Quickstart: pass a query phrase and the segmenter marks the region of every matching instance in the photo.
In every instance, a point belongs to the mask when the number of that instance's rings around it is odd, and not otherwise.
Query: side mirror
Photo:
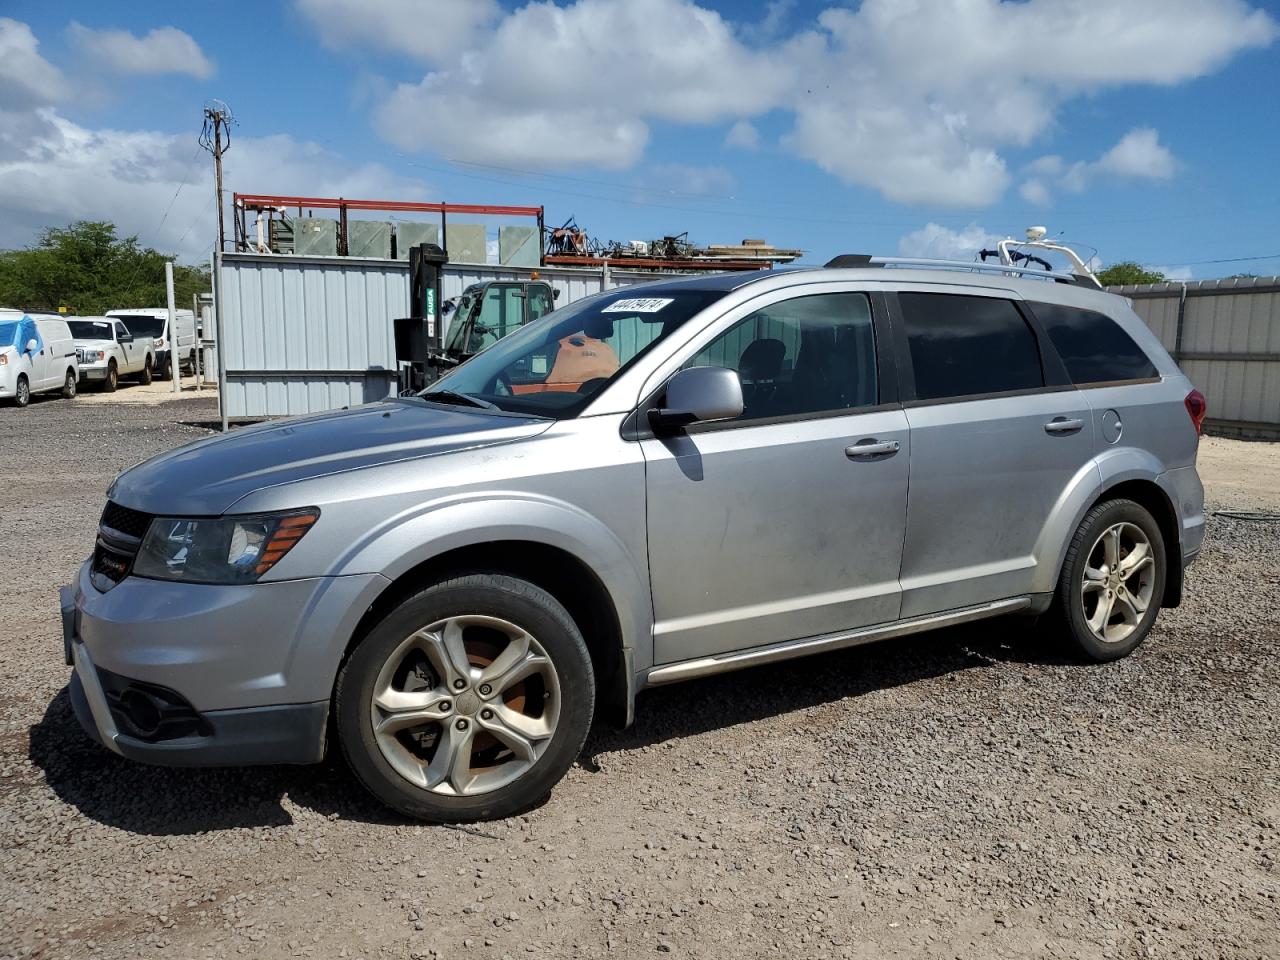
[[[721,367],[695,367],[679,371],[667,383],[664,400],[660,406],[649,411],[650,424],[656,429],[681,427],[692,423],[733,419],[743,413],[744,405],[741,382],[736,371]]]
[[[552,288],[552,294],[553,300],[558,300],[561,295],[561,289],[557,288]]]
[[[134,339],[133,335],[128,333],[120,333],[118,336],[118,342],[123,343],[128,343],[133,341]]]
[[[33,338],[28,340],[25,346],[25,352],[30,354],[38,351],[39,345],[36,339]]]

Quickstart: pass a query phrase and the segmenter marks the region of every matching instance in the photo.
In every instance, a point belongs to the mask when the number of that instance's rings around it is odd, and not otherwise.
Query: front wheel
[[[118,369],[114,359],[108,362],[107,374],[102,382],[102,391],[110,393],[115,392],[118,386],[119,376]]]
[[[168,354],[159,360],[158,367],[157,377],[162,380],[167,380],[171,378],[172,374],[172,354]]]
[[[1167,561],[1164,541],[1158,524],[1150,512],[1134,501],[1121,499],[1104,502],[1088,512],[1069,545],[1055,597],[1055,609],[1076,649],[1090,660],[1104,663],[1130,654],[1148,635],[1159,612],[1166,579]]]
[[[72,399],[76,396],[77,390],[77,379],[74,370],[67,370],[61,395],[65,399]]]
[[[15,387],[14,404],[20,408],[24,408],[29,405],[31,396],[30,392],[29,381],[25,375],[19,375]]]
[[[591,659],[577,625],[557,599],[529,582],[502,575],[472,574],[436,584],[398,605],[357,647],[339,673],[335,701],[337,733],[349,764],[363,784],[384,803],[409,816],[441,823],[509,816],[542,799],[563,776],[580,751],[593,718],[595,690]]]

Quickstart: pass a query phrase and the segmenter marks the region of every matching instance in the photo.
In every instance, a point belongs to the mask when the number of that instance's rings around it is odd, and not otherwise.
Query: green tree
[[[30,248],[0,252],[0,305],[50,311],[65,307],[70,314],[95,315],[110,309],[165,305],[166,301],[164,263],[175,258],[140,245],[136,236],[118,238],[114,223],[102,221],[77,221],[64,228],[50,227],[43,231],[36,244]],[[210,287],[209,269],[175,264],[175,303],[178,309],[191,304],[193,294],[207,291]]]
[[[1123,261],[1114,264],[1096,273],[1097,280],[1104,286],[1114,286],[1136,284],[1147,284],[1165,282],[1167,278],[1162,273],[1145,268],[1135,261]]]

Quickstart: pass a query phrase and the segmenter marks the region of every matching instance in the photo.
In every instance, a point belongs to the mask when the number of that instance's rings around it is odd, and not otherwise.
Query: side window
[[[550,289],[544,286],[535,284],[527,287],[528,303],[528,318],[530,322],[554,310],[555,302]]]
[[[1148,356],[1119,324],[1103,313],[1073,307],[1035,302],[1030,305],[1064,363],[1073,383],[1079,385],[1116,381],[1156,378],[1158,373]]]
[[[996,298],[930,293],[898,293],[919,400],[937,400],[1031,389],[1045,385],[1036,337],[1012,301]]]
[[[737,371],[743,383],[744,411],[739,421],[773,417],[854,409],[877,404],[878,389],[873,326],[869,300],[864,293],[839,293],[801,297],[772,304],[747,316],[700,351],[684,367],[721,366]]]
[[[121,322],[118,321],[114,323],[115,340],[120,341],[130,336],[130,333],[127,327]]]

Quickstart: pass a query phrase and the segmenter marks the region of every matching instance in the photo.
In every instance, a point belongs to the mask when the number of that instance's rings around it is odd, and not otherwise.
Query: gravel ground
[[[632,731],[594,730],[581,760],[546,803],[522,818],[465,828],[425,827],[397,820],[365,796],[337,760],[318,767],[183,772],[130,764],[87,742],[68,709],[55,594],[89,549],[109,478],[129,463],[207,432],[216,410],[210,398],[83,406],[38,399],[28,411],[0,410],[0,443],[9,466],[0,535],[9,555],[0,653],[0,955],[28,957],[386,957],[390,958],[671,956],[706,957],[1280,957],[1280,593],[1280,525],[1215,518],[1182,608],[1164,612],[1150,640],[1129,660],[1098,668],[1061,660],[1025,619],[992,622],[644,693]],[[1206,480],[1213,508],[1280,509],[1277,446],[1213,440],[1205,443]]]

